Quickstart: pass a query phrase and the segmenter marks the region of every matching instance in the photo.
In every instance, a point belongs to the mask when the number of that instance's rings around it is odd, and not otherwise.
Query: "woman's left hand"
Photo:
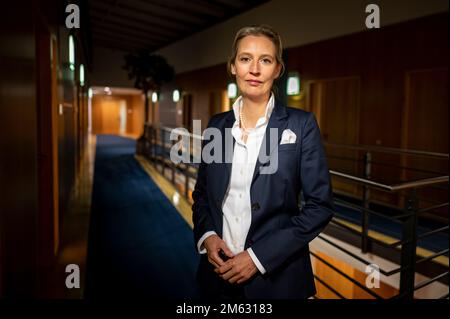
[[[226,280],[231,283],[236,283],[240,284],[250,279],[258,270],[250,256],[247,251],[244,251],[231,258],[220,267],[215,269],[215,271],[222,279]]]

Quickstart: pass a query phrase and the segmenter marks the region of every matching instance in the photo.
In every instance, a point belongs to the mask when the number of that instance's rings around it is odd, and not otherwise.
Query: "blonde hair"
[[[233,77],[231,70],[231,66],[235,63],[235,60],[237,55],[239,43],[244,37],[249,36],[264,36],[271,40],[275,47],[275,56],[277,63],[281,65],[281,71],[278,77],[279,79],[283,73],[285,69],[284,63],[282,59],[282,54],[283,50],[281,38],[279,34],[271,27],[267,25],[253,25],[241,28],[236,34],[233,42],[231,54],[227,62],[227,70],[230,77]]]

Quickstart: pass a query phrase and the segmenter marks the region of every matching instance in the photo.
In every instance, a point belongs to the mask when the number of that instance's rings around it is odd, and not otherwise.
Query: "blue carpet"
[[[115,297],[119,298],[128,297],[191,298],[199,296],[195,280],[195,274],[199,259],[194,247],[192,230],[134,158],[136,144],[134,140],[110,135],[98,135],[97,142],[89,238],[85,298],[94,298]]]

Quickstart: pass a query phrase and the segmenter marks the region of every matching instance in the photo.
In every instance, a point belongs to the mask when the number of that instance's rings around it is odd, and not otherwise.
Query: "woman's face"
[[[238,47],[238,51],[234,62],[231,66],[231,73],[236,76],[236,82],[243,96],[254,98],[256,99],[269,96],[273,82],[279,75],[281,70],[281,66],[276,59],[276,48],[273,42],[265,36],[246,36],[240,40]]]

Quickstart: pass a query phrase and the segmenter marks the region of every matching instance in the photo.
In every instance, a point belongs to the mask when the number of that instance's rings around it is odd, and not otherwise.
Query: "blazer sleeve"
[[[192,208],[193,212],[193,224],[194,242],[196,248],[198,242],[205,233],[209,231],[216,231],[212,221],[210,209],[208,201],[207,173],[207,165],[204,161],[201,155],[201,162],[200,162],[197,174],[197,178],[193,193],[192,192],[193,202]],[[202,140],[202,151],[206,141]],[[207,126],[209,127],[211,126],[212,118]]]
[[[285,228],[273,231],[268,235],[253,243],[252,249],[259,260],[269,274],[275,270],[296,253],[303,248],[318,235],[325,227],[331,219],[334,213],[331,184],[329,174],[325,153],[321,141],[320,131],[313,113],[310,113],[304,127],[301,141],[300,168],[300,181],[304,196],[305,204],[299,214],[292,217],[289,225]]]

